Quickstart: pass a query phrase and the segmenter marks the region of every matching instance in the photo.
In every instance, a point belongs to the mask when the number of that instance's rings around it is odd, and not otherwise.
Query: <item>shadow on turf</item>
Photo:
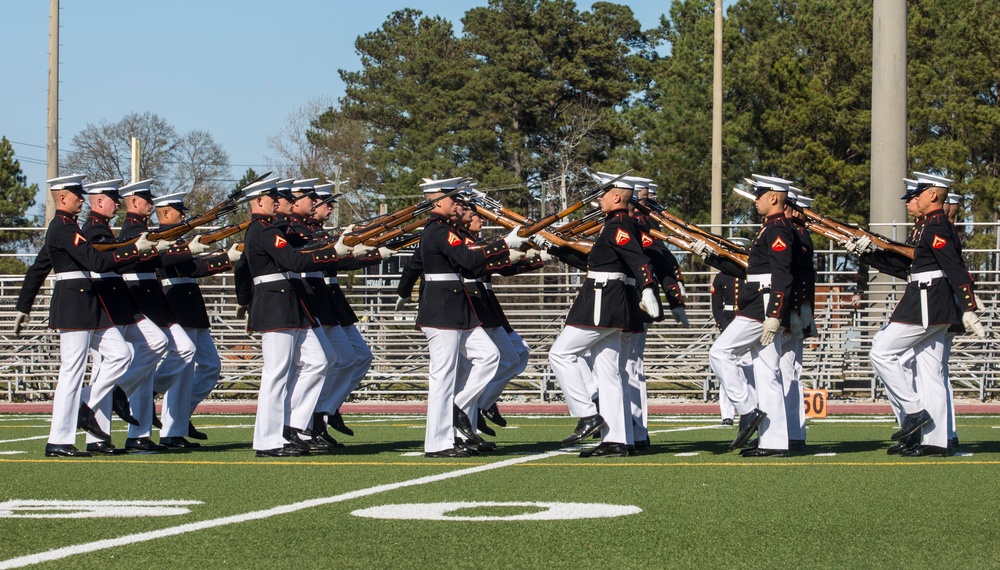
[[[739,455],[736,450],[730,451],[728,442],[659,442],[653,439],[650,449],[640,453],[644,455],[688,453],[732,454]],[[884,450],[890,446],[891,442],[875,441],[844,441],[840,442],[809,442],[804,452],[793,452],[792,455],[804,456],[819,453],[834,453],[839,454],[859,453]]]

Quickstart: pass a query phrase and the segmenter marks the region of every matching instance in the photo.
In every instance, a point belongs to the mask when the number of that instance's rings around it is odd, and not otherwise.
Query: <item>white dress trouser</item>
[[[116,382],[125,374],[132,358],[130,349],[117,328],[111,327],[107,329],[95,330],[60,330],[60,369],[53,404],[53,416],[48,443],[58,445],[71,445],[75,443],[78,416],[81,399],[81,387],[85,374],[88,352],[91,348],[102,355],[102,364],[91,385],[86,403],[92,407],[98,406],[112,391]]]
[[[630,415],[635,439],[640,441],[649,439],[648,434],[648,400],[646,380],[643,365],[643,358],[647,335],[645,331],[641,333],[632,333],[630,337],[627,370]],[[648,330],[648,323],[645,329]]]
[[[931,325],[926,329],[919,325],[890,322],[874,338],[870,356],[875,372],[881,378],[904,414],[913,414],[925,409],[935,422],[922,430],[922,444],[946,447],[948,435],[948,413],[947,390],[945,386],[942,366],[947,325]],[[912,349],[915,375],[911,381],[904,370],[906,352]]]
[[[788,446],[788,434],[785,413],[785,396],[779,367],[782,342],[782,335],[777,333],[773,342],[766,346],[761,346],[760,339],[763,328],[763,323],[738,315],[719,336],[709,351],[710,365],[740,416],[749,413],[756,407],[767,414],[760,427],[760,448],[786,450]],[[756,390],[756,403],[747,379],[739,373],[739,362],[748,351],[753,361],[754,379]]]
[[[184,332],[196,348],[194,357],[174,383],[164,394],[163,406],[161,416],[162,428],[160,432],[161,437],[184,437],[188,435],[190,418],[197,404],[211,392],[218,380],[221,369],[221,363],[210,330],[184,327]]]
[[[753,372],[753,363],[749,351],[743,355],[738,364],[738,369],[742,378],[741,381],[746,383],[752,399],[756,403],[757,399],[754,385]],[[735,408],[728,396],[726,391],[722,386],[722,382],[720,378],[719,398],[720,410],[720,415],[722,419],[734,419]]]
[[[490,332],[480,326],[463,336],[456,373],[454,404],[466,414],[475,429],[479,412],[478,401],[491,381],[496,379],[501,360],[500,352]],[[503,340],[508,340],[504,333]]]
[[[328,344],[335,355],[335,359],[328,369],[319,398],[316,411],[331,414],[335,413],[340,405],[335,396],[339,393],[345,393],[344,388],[350,386],[358,357],[340,324],[331,326],[322,326],[321,330]]]
[[[312,397],[312,409],[316,406],[326,370],[329,365],[322,347],[314,330],[310,328],[273,331],[262,333],[262,344],[263,364],[252,448],[256,450],[280,449],[286,442],[283,436],[283,428],[285,424],[285,402],[291,380],[296,367],[300,368],[298,373],[299,393],[295,403],[308,408],[308,399]],[[311,418],[311,408],[305,423],[291,426],[304,429]],[[289,421],[297,421],[297,414]]]
[[[592,375],[596,379],[602,415],[608,426],[603,440],[615,443],[627,443],[626,424],[626,414],[631,419],[631,414],[626,410],[624,395],[628,381],[621,376],[626,363],[623,358],[622,333],[621,329],[603,328],[584,328],[573,326],[566,326],[550,349],[549,359],[552,370],[565,396],[572,417],[588,417],[598,413],[587,384],[592,381],[585,372],[592,369],[586,366],[584,355],[589,349],[593,358]]]
[[[331,412],[337,411],[351,393],[359,387],[361,382],[369,372],[373,361],[372,351],[356,326],[352,324],[341,328],[353,351],[353,364],[346,383],[337,383],[326,407],[335,406]],[[338,350],[338,359],[340,354]]]
[[[511,341],[511,337],[507,333],[503,327],[492,327],[486,330],[498,351],[499,360],[496,372],[483,391],[476,403],[476,410],[488,408],[494,404],[499,398],[510,379],[517,375],[521,360],[519,353]],[[460,362],[459,384],[471,368],[471,362],[463,358]],[[474,423],[477,419],[470,416]]]
[[[782,349],[780,369],[785,393],[785,407],[789,438],[791,440],[806,441],[806,422],[804,406],[804,389],[801,381],[804,340],[789,333],[782,333]]]
[[[154,407],[153,392],[164,394],[172,385],[183,377],[185,368],[193,361],[196,348],[194,344],[180,325],[176,323],[164,328],[158,327],[149,319],[143,319],[138,324],[140,329],[157,328],[167,337],[167,344],[164,358],[154,370],[150,372],[146,379],[142,380],[130,394],[129,401],[132,414],[139,422],[138,426],[128,425],[128,438],[150,437]],[[181,387],[189,393],[190,388]]]
[[[291,375],[286,393],[286,401],[284,411],[284,424],[297,429],[308,429],[312,423],[313,414],[318,411],[317,407],[329,369],[336,356],[325,335],[319,327],[304,330],[297,337]]]
[[[472,362],[473,366],[466,384],[463,403],[468,406],[474,405],[475,399],[469,397],[474,394],[476,398],[495,373],[499,360],[498,352],[486,332],[480,327],[469,330],[441,329],[423,326],[421,328],[428,340],[429,357],[428,392],[428,405],[424,449],[429,453],[453,448],[455,435],[453,407],[459,405],[459,396],[455,393],[460,358],[464,356]]]

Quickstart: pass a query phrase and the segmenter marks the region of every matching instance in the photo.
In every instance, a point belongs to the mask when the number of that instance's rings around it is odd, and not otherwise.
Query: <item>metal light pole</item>
[[[47,145],[46,160],[46,179],[59,177],[58,143],[59,55],[59,0],[50,0],[49,50],[48,73]],[[46,187],[45,192],[46,198],[45,219],[47,225],[55,215],[55,203],[52,195]]]

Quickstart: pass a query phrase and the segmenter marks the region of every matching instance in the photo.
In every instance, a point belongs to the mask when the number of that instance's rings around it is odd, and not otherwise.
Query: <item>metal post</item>
[[[711,224],[712,230],[717,233],[721,230],[722,218],[722,54],[723,4],[722,0],[715,0],[714,27],[713,101],[712,154],[712,179]]]

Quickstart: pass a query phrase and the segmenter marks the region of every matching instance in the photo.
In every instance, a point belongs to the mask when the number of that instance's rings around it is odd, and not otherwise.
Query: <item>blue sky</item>
[[[353,45],[356,38],[379,27],[391,12],[407,7],[450,20],[458,33],[465,10],[487,2],[468,0],[369,0],[362,2],[335,0],[61,0],[60,155],[70,152],[72,137],[89,123],[114,122],[131,112],[152,112],[161,116],[181,134],[197,129],[209,132],[230,156],[232,178],[239,179],[249,165],[261,169],[272,155],[266,137],[279,134],[291,114],[309,102],[321,98],[337,99],[344,93],[337,69],[357,70],[361,66]],[[44,187],[45,180],[49,2],[42,0],[0,2],[0,21],[6,23],[0,37],[0,53],[4,54],[4,88],[0,90],[0,134],[11,140],[29,182]],[[627,0],[645,30],[658,24],[660,15],[669,12],[670,0]],[[591,3],[583,0],[577,6],[587,10]]]

